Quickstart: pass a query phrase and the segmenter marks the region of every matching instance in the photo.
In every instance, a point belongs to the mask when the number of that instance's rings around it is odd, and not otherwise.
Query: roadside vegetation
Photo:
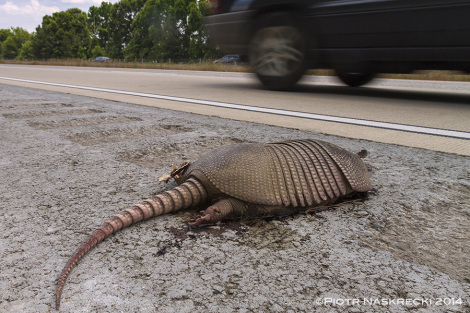
[[[251,72],[250,66],[245,65],[223,64],[219,63],[215,64],[212,59],[186,60],[175,60],[163,62],[136,61],[114,60],[104,63],[91,62],[90,60],[76,59],[24,60],[7,60],[3,59],[0,63],[5,64],[43,65],[56,66],[71,66],[94,67],[123,68],[154,69],[177,70],[207,71],[230,72]],[[379,74],[377,78],[404,79],[427,80],[446,81],[451,81],[470,82],[470,75],[461,72],[451,71],[420,71],[412,74]],[[320,69],[318,70],[309,70],[306,75],[331,76],[336,76],[333,70]]]
[[[71,66],[94,67],[121,68],[154,69],[181,70],[208,71],[237,72],[250,72],[249,66],[245,65],[214,63],[213,59],[176,60],[164,60],[160,62],[141,60],[136,60],[132,61],[128,60],[113,60],[109,62],[93,62],[89,60],[75,59],[51,59],[47,60],[0,60],[0,63],[5,64],[43,65],[58,66]]]
[[[9,60],[29,60],[74,59],[86,60],[101,56],[106,56],[116,60],[134,61],[139,60],[149,60],[156,61],[174,59],[182,59],[191,60],[216,58],[222,53],[212,48],[203,29],[203,17],[207,4],[206,0],[122,0],[114,4],[107,2],[102,2],[100,6],[91,6],[87,12],[74,8],[44,16],[41,24],[37,27],[35,32],[30,33],[21,28],[0,29],[0,59]]]

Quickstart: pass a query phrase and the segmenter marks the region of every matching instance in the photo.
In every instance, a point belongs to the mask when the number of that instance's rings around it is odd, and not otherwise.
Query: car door
[[[309,16],[320,34],[319,43],[322,48],[393,48],[463,46],[470,46],[470,1],[464,0],[331,0],[324,1],[313,1],[309,9]]]

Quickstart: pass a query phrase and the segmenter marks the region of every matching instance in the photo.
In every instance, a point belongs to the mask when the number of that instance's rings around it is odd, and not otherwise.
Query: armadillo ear
[[[192,163],[189,162],[183,162],[178,168],[173,162],[172,166],[172,170],[170,174],[165,174],[158,177],[158,181],[168,182],[171,178],[177,179],[177,178],[181,177],[181,176],[186,168]]]
[[[177,167],[173,165],[173,168],[171,174],[170,173],[171,177],[179,178],[177,177],[179,177],[183,174],[185,169],[192,163],[189,162],[184,162],[178,167]]]

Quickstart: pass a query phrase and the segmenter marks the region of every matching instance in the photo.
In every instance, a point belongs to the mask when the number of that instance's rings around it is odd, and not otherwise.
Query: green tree
[[[127,58],[132,59],[150,58],[157,59],[168,57],[167,53],[171,53],[166,44],[163,43],[167,41],[169,20],[172,20],[172,16],[170,16],[169,11],[168,1],[156,0],[148,0],[143,8],[136,17],[133,23],[134,32],[133,37],[125,51]]]
[[[26,30],[22,28],[18,27],[16,28],[12,28],[12,31],[13,35],[18,47],[20,47],[26,42],[31,39],[32,35]]]
[[[9,36],[2,44],[2,57],[6,59],[14,59],[18,56],[19,49],[13,36]]]
[[[203,12],[205,12],[207,3],[203,1],[199,1],[197,2],[191,2],[189,6],[188,29],[190,36],[189,48],[188,53],[190,58],[200,58],[204,57],[208,50],[210,49],[207,45],[207,37],[204,31]]]
[[[21,48],[23,44],[31,39],[31,34],[24,29],[19,27],[15,28],[12,28],[8,31],[3,30],[0,32],[1,46],[2,57],[8,59],[14,59],[18,57],[21,51]]]
[[[18,58],[23,60],[26,59],[34,59],[33,45],[33,41],[31,40],[29,40],[24,43],[21,46]]]
[[[36,28],[36,35],[33,41],[33,47],[34,55],[39,58],[86,58],[91,39],[87,24],[87,14],[77,8],[73,8],[65,11],[57,12],[51,16],[47,15],[43,17],[42,24]]]
[[[42,23],[36,29],[36,33],[30,34],[21,28],[0,30],[0,57],[13,58],[86,58],[106,55],[116,59],[177,59],[200,58],[212,54],[213,50],[207,46],[208,39],[203,29],[203,13],[207,4],[207,0],[122,0],[114,4],[103,1],[100,6],[91,6],[86,14],[78,9],[71,9],[44,16]]]
[[[110,34],[109,30],[111,18],[112,8],[113,10],[113,4],[103,1],[99,7],[95,6],[90,7],[87,16],[87,21],[88,27],[92,35],[98,39],[98,43],[101,48],[105,49],[109,42],[110,38]],[[93,50],[95,46],[93,43]]]
[[[107,44],[105,49],[110,57],[117,59],[124,58],[124,49],[126,49],[132,39],[133,23],[134,19],[144,5],[147,0],[122,0],[114,4],[111,10],[108,33],[109,35],[109,41]]]
[[[91,57],[94,58],[98,57],[99,56],[106,56],[106,52],[98,45],[97,45],[92,49],[91,53]]]
[[[185,59],[202,57],[204,54],[206,40],[203,31],[202,13],[205,5],[205,1],[189,0],[148,0],[143,8],[136,17],[133,24],[133,38],[125,51],[127,58],[164,59]]]
[[[0,29],[0,44],[4,42],[11,34],[12,36],[12,33],[10,29]]]
[[[10,29],[0,29],[0,58],[3,58],[2,47],[3,42],[12,34]]]
[[[99,56],[105,56],[107,55],[104,49],[100,46],[99,41],[99,39],[95,36],[93,36],[91,40],[90,49],[91,51],[90,56],[91,58],[95,58]]]

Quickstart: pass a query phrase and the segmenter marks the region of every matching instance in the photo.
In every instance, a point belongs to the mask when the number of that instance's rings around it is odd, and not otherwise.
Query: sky
[[[11,27],[21,27],[31,33],[31,32],[35,31],[36,27],[42,23],[42,19],[44,15],[51,15],[55,12],[64,11],[70,8],[79,8],[86,13],[92,5],[99,6],[103,0],[0,0],[0,29],[8,29]],[[105,2],[117,3],[120,0],[106,0]]]

